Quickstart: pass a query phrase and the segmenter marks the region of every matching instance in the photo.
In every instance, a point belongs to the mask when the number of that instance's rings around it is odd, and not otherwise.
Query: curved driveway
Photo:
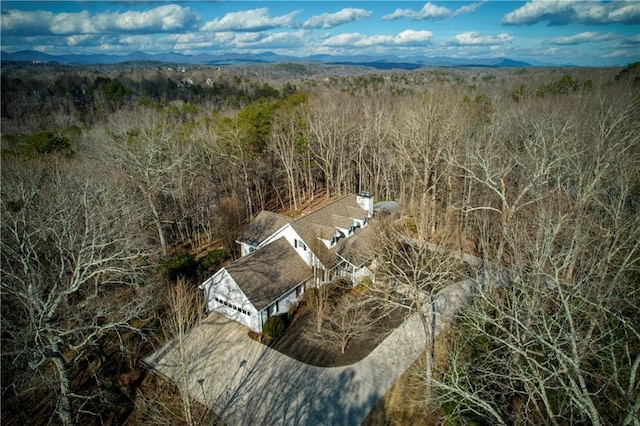
[[[217,314],[213,313],[188,335],[185,346],[190,395],[212,409],[223,418],[228,425],[359,425],[378,401],[421,354],[424,347],[424,333],[416,315],[411,316],[364,359],[354,364],[342,367],[324,368],[303,364],[248,338],[246,327]],[[475,280],[467,280],[455,284],[439,292],[435,300],[436,335],[442,330],[460,308],[466,305],[473,295]],[[178,352],[172,342],[145,360],[150,367],[178,383],[180,375]]]

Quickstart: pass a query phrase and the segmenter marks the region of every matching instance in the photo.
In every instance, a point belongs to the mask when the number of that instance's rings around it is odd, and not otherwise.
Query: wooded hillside
[[[421,69],[413,71],[345,72],[345,67],[268,66],[176,69],[160,66],[113,70],[42,65],[2,64],[2,418],[7,424],[40,423],[85,424],[122,423],[131,412],[141,371],[136,362],[160,343],[167,318],[166,299],[178,275],[193,276],[236,254],[235,240],[249,219],[264,209],[294,214],[320,199],[361,191],[371,192],[377,200],[397,200],[414,223],[419,237],[474,254],[513,271],[513,283],[480,296],[455,325],[447,365],[434,377],[437,403],[454,419],[496,424],[640,424],[640,111],[640,88],[636,66],[621,69]]]

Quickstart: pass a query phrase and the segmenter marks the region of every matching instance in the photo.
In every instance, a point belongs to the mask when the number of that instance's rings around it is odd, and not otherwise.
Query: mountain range
[[[135,61],[151,61],[176,64],[191,65],[227,65],[247,63],[316,63],[366,66],[381,69],[413,69],[429,66],[454,67],[530,67],[531,63],[505,58],[471,58],[467,59],[446,57],[433,57],[419,56],[401,57],[390,55],[382,56],[360,55],[352,56],[326,55],[313,55],[305,57],[286,56],[270,52],[256,54],[246,53],[235,53],[187,55],[173,52],[169,53],[151,54],[137,51],[126,55],[96,54],[80,54],[52,55],[37,51],[27,50],[12,53],[6,52],[0,52],[0,61],[4,62],[13,61],[70,64],[112,64]]]

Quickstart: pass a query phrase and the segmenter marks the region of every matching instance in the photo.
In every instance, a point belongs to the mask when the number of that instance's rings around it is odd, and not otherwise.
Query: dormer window
[[[333,235],[333,236],[330,242],[330,246],[333,247],[339,240],[341,238],[345,236],[341,231],[337,230],[336,231]]]
[[[294,239],[294,247],[296,248],[300,248],[305,251],[307,250],[307,246],[306,245],[302,240]]]

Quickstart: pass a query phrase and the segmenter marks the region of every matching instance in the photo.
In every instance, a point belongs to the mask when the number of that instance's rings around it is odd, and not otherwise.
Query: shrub
[[[27,148],[33,149],[41,154],[47,154],[55,152],[61,152],[70,155],[73,153],[71,141],[67,137],[63,136],[52,130],[45,130],[25,136],[25,141]]]
[[[230,258],[229,254],[226,250],[218,248],[210,251],[201,259],[199,265],[200,269],[205,270],[218,266],[222,262]]]
[[[364,276],[359,282],[356,286],[354,290],[359,293],[363,293],[367,292],[370,287],[371,287],[373,283],[372,279],[368,276]]]
[[[183,252],[165,261],[164,265],[167,276],[169,279],[174,280],[181,276],[192,276],[196,271],[198,263],[193,256],[185,252]]]
[[[284,319],[279,315],[275,315],[277,316],[272,316],[267,319],[263,326],[263,332],[267,337],[274,338],[279,338],[283,334],[286,327]]]

